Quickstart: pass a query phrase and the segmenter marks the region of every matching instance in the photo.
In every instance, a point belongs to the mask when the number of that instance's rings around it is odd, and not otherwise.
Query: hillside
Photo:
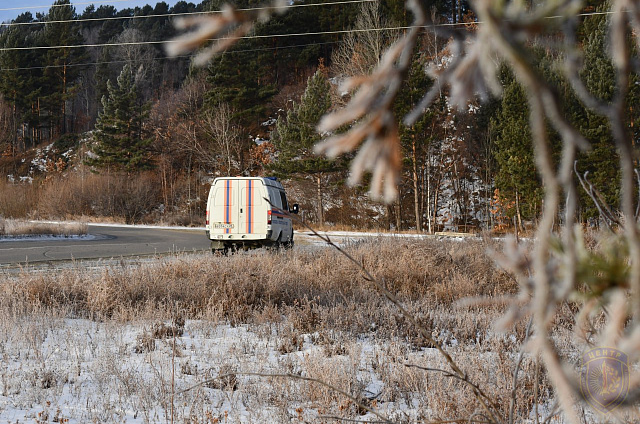
[[[528,105],[521,85],[505,66],[500,71],[503,98],[479,95],[463,108],[450,103],[446,86],[418,122],[407,128],[398,118],[403,170],[398,186],[399,199],[389,206],[373,202],[366,195],[368,182],[352,188],[347,185],[350,154],[331,162],[312,155],[313,145],[322,138],[314,130],[320,116],[341,107],[355,94],[338,89],[345,78],[373,71],[386,47],[396,41],[411,18],[394,0],[298,3],[285,14],[277,15],[202,68],[192,67],[190,54],[168,59],[162,45],[177,35],[173,20],[197,13],[216,13],[222,5],[210,0],[198,4],[183,2],[120,10],[106,5],[77,10],[65,0],[60,0],[44,15],[26,12],[0,29],[0,198],[0,216],[55,218],[86,216],[135,222],[200,223],[210,179],[222,175],[276,175],[284,180],[309,221],[334,226],[366,228],[473,231],[503,231],[514,224],[529,230],[542,212],[542,182],[535,169],[527,115]],[[590,171],[591,181],[613,209],[618,203],[619,192],[608,183],[620,177],[612,134],[583,106],[559,71],[560,59],[539,40],[530,42],[531,57],[542,73],[549,76],[566,106],[564,113],[588,136],[595,149],[578,157],[578,172]],[[473,34],[474,15],[466,3],[433,2],[434,21],[453,32],[422,33],[402,91],[393,104],[394,114],[400,118],[416,106],[433,83],[433,78],[455,59],[450,45],[453,35]],[[580,34],[586,62],[582,76],[603,99],[611,95],[611,88],[596,81],[612,81],[615,75],[604,52],[604,17],[597,15],[582,17]],[[599,215],[590,198],[583,193],[577,219],[585,222]],[[556,158],[560,150],[558,134],[548,130]],[[237,3],[238,8],[251,10],[257,6],[250,1]],[[627,120],[631,126],[638,112],[631,109]],[[637,83],[629,95],[636,97]]]

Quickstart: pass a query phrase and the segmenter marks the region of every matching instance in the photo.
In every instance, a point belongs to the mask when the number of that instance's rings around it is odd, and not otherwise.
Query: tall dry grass
[[[118,173],[108,173],[96,174],[80,168],[63,175],[54,175],[28,183],[15,184],[6,182],[0,182],[0,216],[18,219],[56,219],[73,220],[98,218],[129,223],[152,222],[165,222],[183,225],[200,224],[203,219],[207,192],[205,188],[184,177],[176,177],[176,181],[169,187],[163,187],[161,180],[155,172],[136,173],[135,178],[129,175]]]
[[[160,202],[160,185],[152,174],[141,174],[133,178],[125,174],[103,174],[79,173],[60,178],[54,178],[44,183],[40,191],[40,199],[38,205],[38,209],[42,215],[57,218],[68,218],[78,216],[90,216],[120,218],[130,224],[139,222],[155,208]]]
[[[423,419],[438,417],[440,412],[456,410],[463,416],[471,416],[477,406],[472,388],[441,372],[424,371],[428,368],[446,369],[446,364],[405,318],[362,279],[353,264],[334,250],[295,251],[279,254],[262,252],[224,257],[211,256],[181,257],[135,266],[115,266],[96,271],[73,267],[54,273],[17,275],[11,283],[0,286],[0,311],[18,311],[26,315],[42,313],[120,323],[142,320],[157,321],[195,319],[214,324],[248,325],[269,333],[276,331],[277,349],[284,357],[294,354],[310,341],[322,348],[305,357],[303,367],[306,376],[347,390],[361,403],[375,408],[393,402],[414,402],[417,394],[423,403]],[[392,290],[419,321],[483,387],[495,402],[496,410],[507,413],[516,358],[527,333],[521,324],[507,334],[496,333],[492,325],[505,311],[498,305],[460,307],[457,302],[466,297],[482,296],[489,299],[515,293],[517,284],[507,274],[497,269],[486,253],[487,243],[480,241],[459,241],[391,239],[387,237],[350,245],[346,249]],[[303,401],[333,414],[356,417],[363,413],[360,405],[326,387],[309,382],[300,382],[297,390],[291,390],[291,382],[275,379],[268,381],[277,394],[272,402],[287,404]],[[534,387],[538,387],[541,399],[549,395],[545,375],[534,373],[535,357],[526,356],[521,365],[516,412],[521,416],[529,415],[535,402]],[[374,400],[366,397],[356,376],[362,364],[351,362],[361,355],[358,340],[365,339],[383,345],[384,354],[368,359],[385,388]],[[154,345],[152,333],[142,338],[141,351]]]
[[[162,316],[168,305],[178,304],[188,317],[244,322],[269,308],[342,307],[349,305],[381,305],[385,303],[358,275],[355,268],[338,253],[330,250],[309,251],[297,250],[288,254],[273,254],[269,252],[257,252],[226,257],[189,257],[132,267],[111,267],[98,272],[70,268],[53,275],[23,275],[21,286],[31,294],[32,299],[50,307],[69,306],[80,315],[91,316],[132,318],[144,309]],[[515,292],[515,282],[505,273],[497,269],[483,251],[483,242],[429,241],[397,240],[386,237],[351,245],[348,250],[360,260],[405,302],[449,307],[463,297],[500,295]]]
[[[26,183],[20,184],[12,184],[0,178],[0,216],[7,218],[34,218],[37,212],[38,194],[38,189],[34,185]]]

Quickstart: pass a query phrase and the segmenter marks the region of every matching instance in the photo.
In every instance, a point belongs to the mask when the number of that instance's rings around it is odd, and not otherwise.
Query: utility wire
[[[255,39],[282,38],[311,36],[328,35],[336,35],[352,33],[377,32],[386,31],[398,31],[409,30],[413,28],[421,28],[425,29],[438,27],[469,26],[476,23],[453,23],[451,24],[445,24],[418,26],[403,26],[379,28],[342,30],[284,34],[254,35],[239,37],[237,38],[246,40]],[[0,48],[0,52],[9,51],[21,51],[63,49],[86,48],[109,47],[125,46],[154,45],[180,42],[174,40],[152,41],[128,42],[87,44],[71,45],[44,46],[10,47]],[[212,41],[226,40],[226,37],[207,40]]]
[[[223,13],[217,9],[216,11],[206,11],[175,13],[144,15],[124,16],[64,20],[46,21],[20,22],[0,23],[0,27],[6,27],[38,25],[65,23],[103,22],[110,21],[147,19],[156,18],[165,18],[216,14]],[[292,9],[304,7],[313,7],[352,4],[374,2],[378,0],[342,0],[333,2],[315,3],[309,4],[305,3],[288,5],[286,9]],[[22,7],[14,8],[0,8],[0,11],[18,11],[50,7],[61,7],[70,5],[52,5],[50,6],[35,6],[27,8]],[[581,13],[575,16],[582,17],[601,15],[609,15],[617,12],[608,11],[604,12],[589,12]],[[104,3],[126,2],[132,0],[106,0],[97,2],[77,3],[73,5],[90,5]],[[251,8],[235,9],[241,12],[267,10],[271,7],[257,7]],[[471,23],[453,23],[433,25],[434,26],[453,26],[477,24],[482,22],[473,22]],[[562,16],[548,16],[546,19],[556,19]]]
[[[127,2],[132,0],[104,0],[103,1],[77,2],[71,5],[67,4],[55,4],[36,6],[27,6],[7,8],[0,8],[0,11],[24,11],[45,9],[50,8],[61,7],[65,7],[69,6],[73,7],[76,5],[86,5],[99,4],[110,3]]]
[[[327,35],[338,35],[352,33],[377,32],[384,31],[398,31],[409,30],[415,28],[430,29],[446,27],[463,27],[482,24],[482,22],[463,22],[461,23],[453,23],[435,24],[419,26],[402,26],[381,28],[363,29],[357,29],[300,33],[260,35],[253,35],[238,37],[238,39],[250,40],[255,39],[282,38]],[[10,47],[0,48],[0,52],[13,51],[31,51],[61,49],[90,48],[109,47],[128,46],[155,45],[179,42],[175,40],[164,40],[162,41],[151,41],[129,42],[68,45],[46,46]],[[577,15],[581,17],[612,14],[617,12],[590,12]],[[210,41],[226,40],[228,38],[223,37],[209,40]],[[555,19],[561,16],[552,16],[547,19]],[[374,1],[372,0],[354,0],[357,1]]]
[[[168,60],[175,60],[191,58],[193,55],[180,55],[182,56],[168,57],[158,57],[147,59],[142,59],[138,61],[130,60],[118,60],[94,62],[87,63],[54,65],[26,67],[6,68],[0,68],[0,72],[11,71],[40,70],[50,68],[77,67],[85,67],[96,66],[106,64],[131,63],[138,62],[154,62]],[[329,42],[315,43],[302,44],[286,46],[251,49],[231,50],[224,53],[225,54],[229,54],[266,51],[280,50],[313,46],[335,44],[339,41],[333,41]]]
[[[189,12],[145,15],[123,16],[96,18],[92,18],[65,20],[24,22],[0,23],[0,27],[26,26],[65,23],[75,23],[94,22],[126,20],[148,19],[153,18],[166,18],[199,15],[206,15],[223,13],[220,11],[202,11],[198,12]],[[326,6],[352,4],[364,3],[378,1],[376,0],[342,0],[330,2],[307,4],[294,4],[286,7],[287,9],[292,8]],[[254,8],[236,9],[239,11],[257,11],[269,9],[268,7],[258,7]],[[23,10],[23,8],[13,8],[9,9],[0,9],[0,11],[13,10]],[[98,3],[113,3],[110,1],[104,1]],[[129,1],[127,0],[118,0],[121,1]],[[78,4],[85,4],[83,3],[75,3]],[[88,4],[95,4],[93,3],[85,3]],[[64,6],[62,5],[54,5],[57,6]]]

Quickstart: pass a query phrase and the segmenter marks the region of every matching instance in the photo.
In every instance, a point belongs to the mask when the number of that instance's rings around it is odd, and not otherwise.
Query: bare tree
[[[222,162],[225,166],[219,166],[225,175],[231,175],[236,171],[241,171],[242,151],[240,144],[240,138],[241,132],[238,126],[233,122],[233,111],[227,103],[220,103],[205,113],[201,124],[207,139],[196,144],[198,153],[209,158],[211,164]]]
[[[143,33],[135,28],[127,28],[117,37],[116,41],[118,45],[116,49],[116,56],[130,65],[132,69],[136,72],[136,81],[139,86],[146,88],[144,83],[147,79],[147,73],[151,66],[151,62],[155,55],[153,48],[141,42],[146,41]]]
[[[199,81],[195,81],[191,88],[186,88],[182,93],[181,113],[182,117],[177,119],[174,126],[175,140],[180,150],[194,156],[209,172],[227,175],[243,174],[247,165],[244,157],[249,148],[243,142],[241,128],[235,123],[233,118],[234,110],[226,103],[220,103],[214,107],[203,112],[200,111],[197,86]]]
[[[332,74],[345,78],[360,75],[369,75],[379,63],[384,53],[400,36],[398,30],[388,30],[394,25],[381,14],[379,1],[362,2],[354,26],[351,31],[346,34],[332,56]]]

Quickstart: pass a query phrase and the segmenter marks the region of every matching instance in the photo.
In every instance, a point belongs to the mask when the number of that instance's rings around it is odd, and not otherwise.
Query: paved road
[[[200,251],[208,250],[209,242],[203,229],[171,229],[136,227],[121,227],[88,225],[88,237],[81,239],[29,240],[0,241],[0,265],[11,265],[49,262],[61,260],[104,259],[143,256],[158,254]]]

